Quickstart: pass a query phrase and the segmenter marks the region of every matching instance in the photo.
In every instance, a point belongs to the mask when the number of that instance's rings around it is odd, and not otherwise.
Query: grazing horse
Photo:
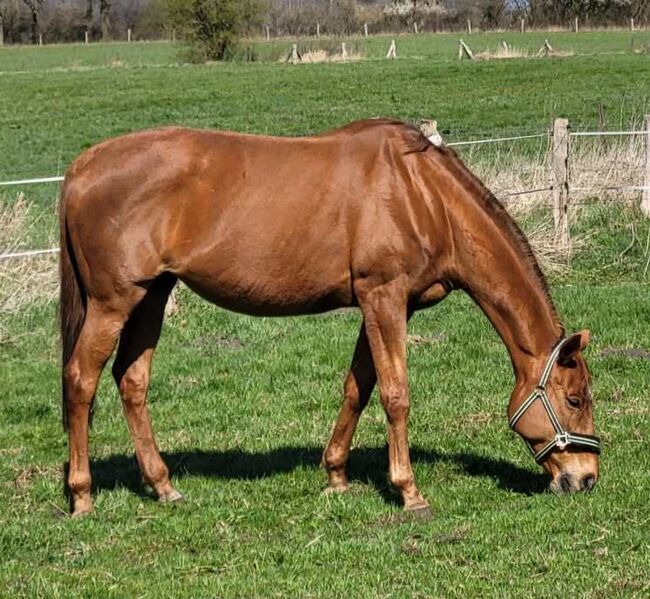
[[[181,128],[161,128],[122,136],[96,145],[77,158],[66,174],[60,203],[61,275],[60,315],[63,350],[63,418],[69,434],[68,484],[75,516],[92,510],[88,444],[89,417],[100,373],[120,340],[113,369],[142,473],[162,502],[180,499],[156,445],[146,405],[151,362],[160,333],[167,299],[178,278],[206,299],[228,309],[252,315],[285,316],[315,313],[342,307],[360,307],[363,321],[345,385],[343,404],[323,457],[331,491],[348,489],[346,470],[352,436],[377,380],[387,418],[390,480],[401,494],[406,510],[429,510],[415,483],[409,455],[407,428],[409,405],[406,359],[407,322],[414,311],[439,303],[452,289],[463,289],[483,310],[508,349],[516,380],[508,408],[513,426],[551,477],[551,488],[560,493],[592,488],[598,475],[598,441],[594,436],[588,370],[581,353],[590,338],[587,331],[566,338],[542,275],[524,235],[497,200],[448,148],[435,146],[416,128],[394,119],[363,120],[313,137],[283,138]]]

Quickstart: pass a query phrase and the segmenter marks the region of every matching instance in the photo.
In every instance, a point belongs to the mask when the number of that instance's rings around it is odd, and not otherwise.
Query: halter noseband
[[[536,462],[540,465],[554,449],[563,450],[569,445],[581,447],[585,451],[600,454],[600,441],[598,437],[570,432],[564,430],[553,408],[546,391],[546,387],[553,367],[567,339],[561,339],[555,346],[548,359],[538,385],[534,390],[515,412],[509,420],[510,427],[514,430],[516,424],[537,399],[540,400],[556,433],[554,438],[537,452],[534,451],[530,442],[524,439]]]

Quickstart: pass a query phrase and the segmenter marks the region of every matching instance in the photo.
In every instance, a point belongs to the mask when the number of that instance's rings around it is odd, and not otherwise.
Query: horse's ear
[[[590,330],[583,330],[568,338],[568,339],[561,349],[558,358],[558,364],[569,367],[574,366],[574,361],[577,354],[585,349],[589,342],[590,338]]]

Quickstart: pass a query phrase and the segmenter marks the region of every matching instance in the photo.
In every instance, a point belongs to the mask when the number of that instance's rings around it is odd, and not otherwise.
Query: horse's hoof
[[[89,494],[85,494],[74,498],[72,505],[72,511],[71,518],[80,518],[88,515],[93,512],[93,504],[92,499]]]
[[[90,515],[93,511],[92,507],[90,508],[81,508],[75,509],[71,515],[72,518],[76,519],[83,518]]]
[[[337,485],[331,485],[325,488],[323,492],[326,495],[342,494],[348,491],[350,487],[348,484],[339,484]]]
[[[423,505],[418,505],[412,508],[407,508],[406,511],[412,518],[423,521],[427,521],[433,519],[434,513],[430,506],[426,504]]]
[[[159,496],[159,501],[162,503],[172,503],[182,501],[184,498],[182,494],[175,490],[173,490],[167,493],[166,493]]]

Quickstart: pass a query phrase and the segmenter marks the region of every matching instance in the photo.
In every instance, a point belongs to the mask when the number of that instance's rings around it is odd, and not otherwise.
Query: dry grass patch
[[[462,154],[467,163],[503,203],[518,222],[536,222],[534,227],[526,227],[528,238],[544,271],[550,274],[565,275],[570,268],[570,260],[588,244],[588,237],[573,235],[570,249],[555,245],[552,214],[553,182],[549,140],[542,138],[536,151],[527,155],[515,152],[514,144],[491,144],[487,146],[474,146]],[[580,218],[583,207],[593,202],[634,204],[640,201],[642,191],[629,189],[643,184],[644,152],[643,136],[619,137],[574,137],[571,141],[570,168],[570,194],[571,202],[570,217],[573,222]]]
[[[316,49],[312,50],[306,50],[300,54],[300,64],[335,63],[360,61],[365,58],[364,54],[355,50],[347,50],[347,56],[343,56],[341,50],[335,51],[330,51],[323,49]],[[284,57],[279,60],[283,63],[292,61],[290,54],[288,58]]]
[[[474,57],[479,60],[498,60],[503,59],[526,58],[530,58],[531,54],[526,50],[514,47],[508,45],[504,45],[496,50],[490,50],[474,54]]]
[[[0,343],[8,337],[8,322],[11,317],[19,314],[31,304],[51,300],[56,296],[58,288],[57,253],[26,258],[0,259]],[[30,230],[38,224],[38,219],[32,216],[29,205],[21,193],[15,202],[10,204],[0,204],[0,254],[20,252],[24,247]],[[56,247],[59,243],[52,236],[47,247]]]
[[[554,50],[545,55],[538,52],[531,52],[527,50],[511,46],[504,43],[502,46],[495,50],[488,50],[483,52],[475,53],[474,58],[478,60],[494,60],[531,58],[548,57],[566,57],[575,55],[570,51],[560,51]]]

